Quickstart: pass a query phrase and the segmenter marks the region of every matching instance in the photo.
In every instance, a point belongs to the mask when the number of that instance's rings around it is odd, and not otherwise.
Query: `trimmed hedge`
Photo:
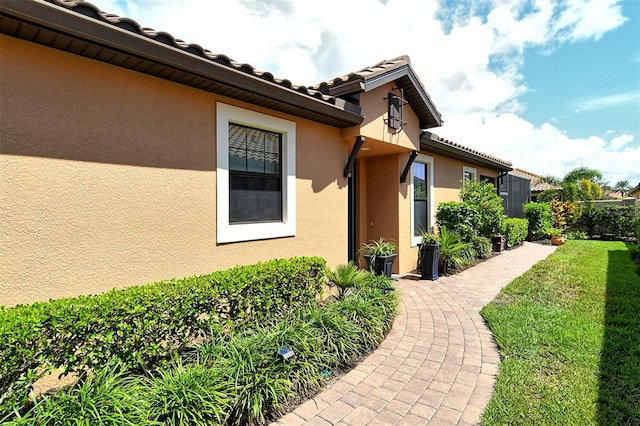
[[[528,233],[528,229],[529,223],[527,219],[517,218],[507,218],[504,223],[505,227],[505,231],[506,243],[510,247],[520,244],[526,239]]]
[[[476,209],[470,204],[463,202],[457,202],[451,201],[438,204],[436,214],[436,222],[439,229],[444,227],[460,236],[464,242],[470,242],[478,233],[480,222],[480,215]]]
[[[529,203],[524,205],[523,204],[524,216],[528,221],[528,238],[533,239],[538,239],[548,234],[548,229],[553,226],[554,217],[551,205],[547,203]]]
[[[76,372],[99,367],[114,358],[122,362],[127,369],[140,372],[153,368],[184,348],[193,339],[209,329],[211,322],[230,330],[237,327],[283,316],[293,309],[313,302],[321,291],[326,261],[317,257],[301,258],[275,260],[250,266],[242,266],[209,274],[110,291],[104,294],[61,299],[9,308],[0,307],[0,401],[11,404],[10,399],[24,397],[24,386],[54,368],[64,368],[65,372]],[[11,396],[11,390],[23,389],[19,395]]]
[[[391,328],[399,303],[399,296],[388,278],[361,272],[367,277],[340,299],[329,298],[321,304],[315,304],[297,309],[283,317],[265,321],[240,330],[226,331],[215,327],[193,351],[145,375],[130,374],[119,362],[112,360],[72,386],[41,397],[4,415],[0,411],[0,424],[48,426],[69,425],[262,425],[274,420],[307,397],[311,397],[329,382],[324,377],[332,371],[342,372],[377,347]],[[284,361],[278,354],[278,349],[284,346],[293,350],[296,356]]]
[[[630,206],[612,206],[606,206],[585,208],[581,216],[578,220],[578,224],[586,227],[587,234],[591,237],[598,236],[601,238],[618,239],[635,237],[635,231],[636,221],[640,216],[640,207]]]

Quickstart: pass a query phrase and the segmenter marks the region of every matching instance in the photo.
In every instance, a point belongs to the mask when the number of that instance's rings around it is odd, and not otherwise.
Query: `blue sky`
[[[628,0],[622,3],[624,16],[629,19],[623,25],[606,33],[598,40],[583,41],[564,45],[549,53],[539,50],[527,55],[522,72],[532,90],[521,98],[527,107],[521,116],[536,125],[549,121],[565,130],[569,136],[585,138],[594,135],[608,137],[611,133],[636,135],[635,146],[639,143],[640,123],[640,0]]]
[[[608,181],[629,180],[634,186],[640,183],[640,0],[325,0],[321,2],[304,0],[90,0],[102,10],[132,18],[142,25],[171,33],[177,37],[300,84],[312,85],[403,54],[409,55],[415,70],[443,116],[445,124],[432,132],[453,141],[511,161],[517,167],[539,174],[561,176],[573,168],[583,166],[600,169]]]

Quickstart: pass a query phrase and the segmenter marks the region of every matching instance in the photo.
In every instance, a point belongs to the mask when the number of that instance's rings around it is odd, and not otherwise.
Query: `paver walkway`
[[[390,332],[378,349],[366,358],[352,370],[315,397],[272,424],[271,426],[322,425],[476,425],[492,394],[500,358],[491,333],[478,311],[498,294],[501,288],[554,251],[556,247],[530,243],[525,243],[522,247],[502,253],[463,272],[431,282],[408,276],[399,279],[397,285],[402,297],[401,309]]]

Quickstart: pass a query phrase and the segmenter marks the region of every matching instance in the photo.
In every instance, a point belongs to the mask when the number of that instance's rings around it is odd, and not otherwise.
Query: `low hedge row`
[[[321,304],[302,307],[281,318],[276,318],[236,331],[227,331],[215,326],[195,348],[171,362],[143,375],[131,374],[117,360],[112,360],[72,386],[50,394],[5,413],[0,412],[0,423],[44,426],[65,424],[92,425],[259,425],[274,420],[307,397],[311,397],[327,383],[326,377],[349,368],[358,360],[376,348],[390,329],[397,311],[399,298],[388,279],[364,272],[365,278],[337,300],[329,298]],[[283,346],[291,349],[296,354],[285,361],[277,352]]]
[[[636,224],[640,219],[640,207],[630,206],[604,206],[600,207],[592,207],[584,208],[582,215],[578,220],[577,224],[586,227],[587,234],[591,237],[598,236],[602,238],[608,238],[617,239],[634,237]]]
[[[203,275],[110,291],[100,295],[60,299],[9,308],[0,307],[0,399],[10,404],[12,390],[20,389],[52,368],[63,368],[66,372],[90,369],[104,365],[112,358],[119,360],[131,371],[142,371],[152,369],[206,330],[212,322],[228,329],[281,316],[296,308],[314,301],[321,290],[325,267],[324,259],[314,257],[275,260],[250,266],[243,266]]]
[[[506,241],[509,247],[512,247],[522,243],[527,238],[528,232],[529,222],[527,219],[517,218],[509,218],[504,221],[504,225]]]

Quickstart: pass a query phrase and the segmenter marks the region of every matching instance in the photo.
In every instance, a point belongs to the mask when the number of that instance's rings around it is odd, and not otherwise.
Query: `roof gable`
[[[410,59],[407,54],[393,59],[382,61],[376,64],[337,78],[324,82],[312,87],[326,95],[347,98],[351,95],[369,91],[388,83],[393,82],[403,91],[406,100],[419,118],[419,125],[421,129],[441,126],[443,122],[441,115],[410,64]]]

